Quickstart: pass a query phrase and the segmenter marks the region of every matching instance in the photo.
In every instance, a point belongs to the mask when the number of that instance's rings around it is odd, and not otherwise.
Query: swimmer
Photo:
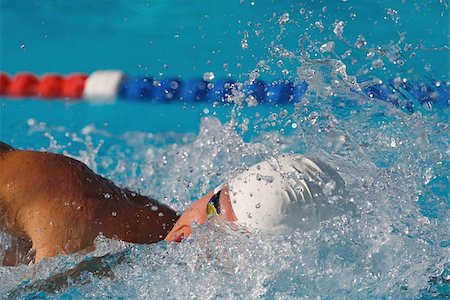
[[[258,230],[278,233],[296,229],[307,230],[318,226],[319,222],[345,212],[346,208],[341,200],[345,198],[345,184],[339,174],[325,163],[300,155],[283,155],[260,162],[224,183],[198,200],[179,217],[172,209],[152,199],[116,186],[110,181],[96,174],[81,162],[62,155],[43,152],[18,150],[0,142],[0,228],[21,241],[14,251],[20,254],[6,253],[3,264],[8,265],[40,260],[63,253],[93,250],[94,239],[99,235],[135,243],[153,243],[162,240],[180,242],[193,232],[193,224],[204,224],[209,217],[216,217],[243,227],[249,231]]]

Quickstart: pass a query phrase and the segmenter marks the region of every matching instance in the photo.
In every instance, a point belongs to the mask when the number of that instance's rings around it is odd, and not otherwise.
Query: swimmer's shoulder
[[[20,150],[12,148],[12,146],[10,151],[7,143],[0,146],[5,150],[0,150],[3,155],[0,154],[0,163],[4,173],[14,174],[23,174],[27,178],[33,175],[40,177],[43,175],[46,177],[61,178],[68,178],[90,176],[94,175],[93,171],[82,162],[70,157],[60,154],[48,152],[28,150]]]

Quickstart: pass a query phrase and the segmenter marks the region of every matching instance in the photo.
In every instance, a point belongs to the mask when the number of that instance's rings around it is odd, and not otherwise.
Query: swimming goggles
[[[211,197],[206,207],[206,211],[208,215],[219,215],[221,211],[220,208],[220,203],[219,201],[221,192],[224,185],[222,184],[215,189],[214,192],[213,196]]]
[[[209,201],[207,205],[206,210],[208,215],[216,215],[220,214],[220,205],[219,200],[221,191],[217,192],[219,193],[213,195]]]

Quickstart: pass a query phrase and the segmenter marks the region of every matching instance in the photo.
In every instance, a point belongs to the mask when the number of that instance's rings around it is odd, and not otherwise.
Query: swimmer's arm
[[[113,267],[123,262],[127,259],[127,253],[129,253],[129,248],[127,250],[113,254],[109,254],[99,257],[91,257],[84,260],[73,268],[60,273],[58,273],[42,280],[38,280],[28,284],[20,285],[17,289],[7,292],[7,298],[19,298],[24,295],[33,292],[42,291],[48,293],[55,293],[67,287],[67,286],[79,283],[86,278],[86,273],[89,273],[99,278],[114,278]]]

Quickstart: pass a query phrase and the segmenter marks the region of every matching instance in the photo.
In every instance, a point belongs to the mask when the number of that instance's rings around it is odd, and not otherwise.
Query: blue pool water
[[[414,102],[414,112],[360,94],[356,90],[378,80],[403,79],[445,84],[449,82],[449,10],[447,1],[263,1],[60,1],[18,1],[0,0],[0,69],[11,74],[21,71],[70,73],[76,71],[89,72],[100,69],[119,69],[134,75],[202,77],[205,72],[213,72],[216,77],[231,76],[243,84],[249,78],[307,80],[310,89],[299,104],[248,107],[240,104],[245,99],[237,92],[230,103],[208,104],[119,102],[103,106],[82,102],[77,103],[4,100],[0,101],[0,140],[21,148],[58,152],[77,158],[97,172],[119,184],[152,196],[181,212],[197,198],[247,165],[280,152],[290,152],[314,154],[339,169],[348,187],[349,201],[355,203],[358,212],[324,222],[315,230],[277,236],[257,234],[248,237],[231,234],[224,225],[209,222],[183,244],[132,245],[99,237],[94,253],[60,256],[32,266],[0,267],[0,295],[21,298],[115,298],[170,299],[175,298],[278,299],[304,298],[341,299],[444,299],[449,297],[450,263],[448,108],[439,108]],[[87,272],[66,286],[54,279],[81,263],[102,255],[114,275],[102,276]],[[0,255],[10,242],[10,237],[0,232]]]

